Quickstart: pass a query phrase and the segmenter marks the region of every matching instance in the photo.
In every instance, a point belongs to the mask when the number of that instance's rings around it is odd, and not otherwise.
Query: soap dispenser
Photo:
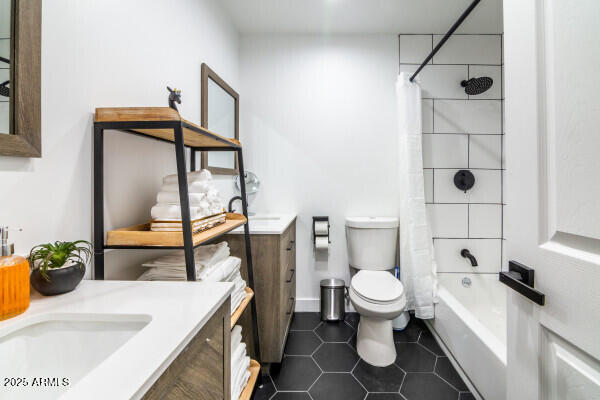
[[[8,239],[9,228],[3,225],[0,229],[0,294],[0,320],[7,319],[18,315],[22,313],[29,307],[30,295],[30,284],[29,279],[30,271],[28,262],[24,257],[13,255],[13,245],[9,244]]]

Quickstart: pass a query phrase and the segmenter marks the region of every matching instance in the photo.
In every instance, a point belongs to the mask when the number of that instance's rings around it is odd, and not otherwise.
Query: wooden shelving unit
[[[251,397],[254,390],[254,386],[256,385],[257,379],[260,372],[260,365],[256,360],[251,360],[249,368],[250,372],[250,377],[245,387],[240,395],[239,400],[250,400]]]
[[[137,247],[155,247],[184,248],[183,232],[155,232],[150,230],[150,223],[146,223],[110,231],[107,232],[106,248],[117,248],[134,246]],[[225,223],[218,225],[214,227],[198,233],[192,234],[193,246],[198,246],[214,239],[244,224],[248,221],[243,214],[227,213]]]
[[[96,108],[94,119],[93,155],[94,169],[93,173],[94,189],[94,279],[104,279],[104,253],[106,249],[166,249],[170,248],[183,249],[185,257],[187,281],[196,281],[193,247],[211,242],[226,233],[240,226],[244,226],[245,245],[247,263],[248,281],[247,296],[231,317],[232,328],[250,303],[251,308],[253,337],[256,354],[260,354],[255,300],[254,293],[254,282],[249,231],[247,218],[248,214],[242,146],[239,141],[221,136],[182,118],[176,110],[166,107],[127,107],[123,108]],[[175,151],[183,232],[151,232],[148,224],[137,225],[106,232],[106,242],[104,227],[104,130],[113,130],[174,144]],[[191,228],[187,175],[186,149],[189,149],[190,167],[192,171],[196,170],[196,153],[204,151],[230,151],[236,154],[240,181],[243,215],[230,213],[226,214],[226,222],[205,231],[193,234]],[[251,376],[240,398],[250,400],[260,374],[260,363],[251,359],[250,370]]]
[[[246,292],[246,296],[235,311],[231,316],[231,329],[233,329],[239,319],[254,295],[254,293],[252,289],[248,287],[247,286],[245,290]]]

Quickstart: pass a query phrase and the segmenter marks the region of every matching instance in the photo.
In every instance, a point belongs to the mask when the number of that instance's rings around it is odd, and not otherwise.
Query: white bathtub
[[[439,281],[439,302],[435,308],[435,319],[428,322],[434,334],[443,344],[460,367],[481,397],[486,400],[504,400],[506,391],[506,287],[498,281],[498,274],[439,273],[438,277]],[[466,288],[461,281],[466,278],[470,279],[471,286]]]

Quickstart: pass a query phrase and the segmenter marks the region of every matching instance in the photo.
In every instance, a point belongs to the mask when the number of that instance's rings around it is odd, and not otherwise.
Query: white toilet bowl
[[[349,293],[352,304],[360,315],[357,339],[357,351],[360,357],[369,364],[380,367],[388,366],[396,360],[396,351],[393,338],[392,320],[401,314],[405,310],[406,300],[402,284],[391,273],[384,271],[361,270],[352,278]]]

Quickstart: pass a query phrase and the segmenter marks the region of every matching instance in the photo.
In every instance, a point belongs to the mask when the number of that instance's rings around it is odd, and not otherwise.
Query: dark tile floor
[[[404,331],[393,333],[398,356],[394,364],[384,368],[374,367],[361,360],[356,352],[356,332],[360,315],[353,313],[348,313],[344,322],[321,323],[319,313],[295,313],[293,319],[281,364],[272,366],[271,373],[255,393],[254,400],[462,400],[473,399],[467,388],[423,322],[413,317]]]

